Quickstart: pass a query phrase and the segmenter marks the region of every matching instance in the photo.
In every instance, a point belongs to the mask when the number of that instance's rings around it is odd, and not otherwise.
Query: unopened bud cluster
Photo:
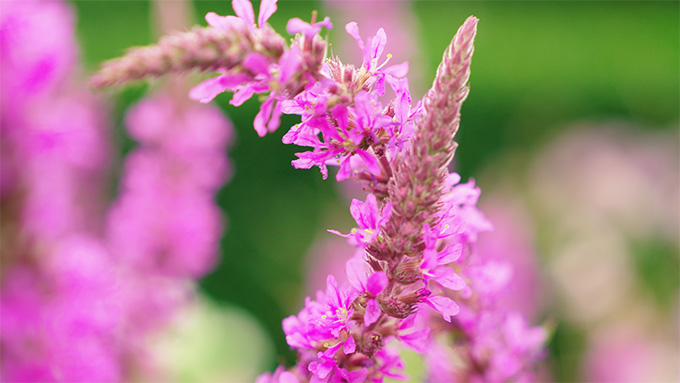
[[[225,69],[248,71],[241,65],[249,52],[256,52],[276,62],[287,48],[286,41],[269,27],[257,31],[236,26],[228,29],[204,28],[195,27],[192,31],[166,36],[160,39],[157,45],[133,48],[123,58],[112,60],[104,64],[100,72],[90,80],[93,88],[103,88],[145,78],[157,77],[170,73],[179,73],[193,70],[214,71]]]

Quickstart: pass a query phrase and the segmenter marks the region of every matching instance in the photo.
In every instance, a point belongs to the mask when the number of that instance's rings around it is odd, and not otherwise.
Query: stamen
[[[374,73],[386,65],[390,60],[393,57],[392,54],[387,54],[386,59],[383,63],[376,67],[371,69],[371,73]],[[377,64],[377,60],[379,59],[375,58],[377,59],[372,60],[371,65],[372,67]]]

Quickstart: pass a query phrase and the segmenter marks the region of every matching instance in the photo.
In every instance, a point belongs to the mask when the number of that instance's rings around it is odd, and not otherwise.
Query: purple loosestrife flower
[[[379,63],[380,58],[386,45],[387,39],[384,29],[380,28],[375,36],[371,39],[369,44],[365,45],[359,34],[359,29],[356,22],[351,22],[346,25],[345,29],[357,42],[363,53],[363,65],[361,69],[371,75],[371,81],[375,81],[376,89],[379,95],[385,95],[385,81],[388,81],[391,85],[397,83],[399,78],[403,78],[408,72],[408,61],[401,64],[388,67],[383,69],[392,55],[390,54],[385,62]]]
[[[218,242],[222,228],[221,212],[212,199],[217,190],[229,178],[229,166],[223,152],[232,133],[232,126],[214,107],[194,105],[177,106],[170,95],[163,95],[143,101],[130,111],[126,121],[132,136],[143,143],[126,160],[122,192],[111,210],[108,222],[108,241],[121,258],[142,268],[149,268],[175,276],[196,277],[204,274],[213,266],[218,249]],[[192,124],[199,124],[202,129],[188,129]]]
[[[102,202],[95,197],[101,194],[102,171],[107,164],[108,148],[105,144],[100,106],[71,77],[76,70],[77,51],[73,33],[73,15],[68,3],[31,1],[3,2],[0,17],[1,70],[0,93],[3,97],[0,107],[0,151],[2,158],[2,192],[0,196],[2,251],[2,276],[0,284],[0,346],[3,355],[0,364],[0,381],[109,381],[122,379],[120,336],[116,329],[125,321],[119,310],[116,289],[117,279],[115,265],[108,251],[97,236],[101,223],[97,214],[102,208]]]
[[[299,45],[293,44],[288,51],[284,52],[276,63],[265,55],[257,52],[249,52],[245,54],[242,64],[243,69],[248,70],[250,74],[238,70],[234,70],[200,84],[190,92],[191,98],[205,103],[210,101],[218,94],[228,90],[236,91],[231,102],[234,106],[239,106],[254,94],[271,91],[270,95],[262,104],[260,111],[254,120],[254,127],[259,136],[263,136],[268,132],[274,132],[278,127],[282,109],[280,103],[276,100],[288,98],[286,94],[292,90],[287,88],[292,79],[295,85],[299,87],[298,71],[302,69],[306,63],[302,56],[302,50],[311,48],[313,43],[313,37],[320,32],[321,27],[332,28],[328,18],[319,23],[308,24],[298,19],[293,19],[289,22],[288,29],[289,33],[303,33],[304,41]],[[255,26],[252,5],[249,0],[234,0],[233,5],[236,13],[239,17],[228,16],[223,18],[211,12],[206,15],[206,19],[212,27],[228,31],[235,26],[251,29],[254,34],[260,31],[276,9],[276,0],[266,0],[261,3],[260,16],[258,20],[259,28]],[[306,79],[313,83],[314,79],[307,74]]]
[[[366,262],[361,259],[354,258],[347,262],[347,274],[350,284],[361,294],[363,294],[367,301],[361,306],[365,306],[364,321],[364,326],[369,326],[377,321],[381,313],[381,311],[378,300],[376,298],[387,286],[389,282],[385,271],[376,272],[369,275]]]
[[[386,343],[399,340],[423,352],[429,333],[426,328],[415,328],[412,318],[417,308],[429,305],[449,322],[458,312],[458,304],[443,294],[446,288],[462,289],[466,283],[448,265],[456,261],[461,252],[464,236],[447,233],[448,227],[439,220],[439,210],[430,211],[430,221],[422,221],[420,228],[409,221],[399,230],[414,230],[423,245],[412,244],[412,254],[405,256],[393,250],[388,226],[394,216],[394,202],[388,202],[370,193],[365,203],[355,200],[352,205],[352,214],[361,228],[348,236],[367,251],[367,270],[361,267],[362,262],[355,259],[348,264],[348,275],[354,290],[359,293],[354,303],[352,326],[347,327],[357,346],[354,354],[338,353],[333,349],[333,360],[327,351],[318,351],[314,358],[314,342],[299,342],[294,339],[309,339],[311,334],[301,332],[306,327],[298,325],[314,317],[311,308],[316,307],[316,303],[308,298],[306,308],[296,317],[290,317],[284,324],[292,347],[298,349],[314,380],[323,381],[348,378],[351,372],[361,373],[363,380],[382,381],[383,376],[399,376],[398,372],[382,369],[401,365],[400,359],[389,363],[377,357],[387,350]],[[445,151],[435,169],[443,179],[439,190],[423,188],[421,192],[436,193],[433,202],[440,201],[442,211],[452,215],[461,204],[455,199],[445,197],[451,186],[445,182],[449,179],[446,167],[451,157]],[[336,134],[336,125],[344,133],[348,124],[344,123],[343,115],[336,112],[333,116],[338,123],[318,129],[329,136]],[[366,53],[372,63],[380,54],[381,39],[379,34],[372,43],[373,53]],[[412,146],[401,145],[408,153],[396,153],[395,162],[419,149]],[[392,166],[386,161],[381,175],[386,182],[392,175]],[[424,126],[420,129],[447,129],[449,124],[435,121],[435,127]],[[426,182],[417,171],[422,165],[408,170],[408,174],[415,172],[417,182]],[[453,76],[454,84],[465,85],[457,82],[460,76],[466,77],[467,65],[463,64],[463,73]],[[309,134],[303,135],[299,129],[294,131],[293,138],[314,137]],[[364,91],[370,93],[370,84],[367,90],[363,89],[355,94],[355,102]],[[389,216],[380,211],[380,204],[389,209]],[[457,37],[469,32],[469,23]],[[452,137],[454,131],[439,133]],[[438,243],[447,239],[458,243]],[[411,209],[418,207],[418,201],[414,201]],[[349,105],[346,110],[352,110],[355,106]]]
[[[382,169],[374,151],[365,144],[372,142],[379,142],[386,130],[391,131],[394,124],[390,118],[384,115],[375,95],[362,90],[353,97],[354,105],[337,105],[328,112],[324,109],[331,100],[328,95],[308,100],[302,95],[294,100],[300,105],[296,108],[287,107],[294,112],[300,109],[303,122],[291,129],[283,138],[283,143],[291,143],[301,146],[310,146],[314,148],[313,152],[295,153],[300,158],[292,162],[295,168],[309,168],[319,166],[325,179],[327,175],[327,165],[341,166],[335,179],[339,181],[367,172],[371,178],[381,175]]]
[[[373,194],[369,194],[364,202],[354,199],[350,207],[350,212],[358,224],[361,230],[353,229],[351,233],[346,235],[340,233],[334,230],[329,230],[329,232],[349,238],[353,238],[358,246],[364,247],[374,240],[378,234],[380,226],[390,219],[391,211],[391,204],[388,203],[379,211],[376,198]]]
[[[263,54],[255,52],[246,52],[241,65],[244,70],[234,70],[214,78],[207,80],[193,88],[190,93],[190,97],[203,103],[209,102],[217,95],[227,90],[236,91],[231,103],[235,106],[239,106],[254,94],[270,90],[273,82],[285,83],[291,74],[297,70],[299,65],[296,55],[283,53],[280,58],[281,62],[277,63]],[[234,0],[232,4],[235,12],[238,17],[230,16],[223,17],[211,12],[206,15],[206,20],[213,28],[229,32],[233,29],[245,29],[256,35],[261,31],[266,22],[277,9],[276,0],[266,0],[260,3],[260,11],[258,20],[259,28],[255,24],[253,8],[249,0]],[[278,120],[281,114],[279,105],[274,107],[275,95],[273,91],[272,96],[263,103],[254,125],[257,133],[261,136],[278,128]]]
[[[318,35],[321,31],[321,28],[324,27],[327,29],[332,29],[333,26],[331,22],[329,17],[325,17],[321,22],[313,23],[307,23],[298,18],[294,18],[290,19],[288,23],[286,28],[288,33],[293,34],[302,33],[306,39],[310,41],[314,39],[314,36]]]
[[[439,284],[452,290],[461,290],[465,285],[464,280],[454,272],[452,268],[445,266],[456,261],[459,257],[462,251],[462,246],[458,243],[449,245],[444,249],[437,251],[438,238],[426,224],[424,230],[424,239],[426,247],[423,253],[423,258],[420,267],[421,271],[426,282],[430,279],[439,283]]]
[[[14,264],[10,270],[4,270],[0,304],[3,316],[0,332],[3,351],[2,368],[2,381],[68,381],[72,382],[113,381],[121,379],[123,373],[119,358],[119,338],[117,330],[124,319],[117,305],[116,281],[113,264],[106,250],[98,240],[91,237],[74,235],[64,239],[53,248],[39,254],[40,267],[30,266],[23,260]]]
[[[327,165],[339,165],[340,169],[336,177],[339,182],[351,176],[364,176],[375,179],[381,175],[380,158],[385,156],[385,145],[395,146],[394,138],[399,142],[409,139],[402,134],[408,129],[399,129],[393,110],[385,112],[378,99],[379,94],[384,94],[384,81],[386,77],[396,93],[408,93],[408,88],[403,78],[408,70],[407,63],[384,70],[377,62],[383,50],[386,38],[381,30],[367,48],[358,36],[358,27],[351,23],[345,28],[348,32],[356,35],[360,48],[365,51],[365,59],[361,68],[357,69],[350,65],[343,64],[336,58],[328,62],[323,71],[328,78],[336,81],[322,81],[311,91],[312,99],[303,93],[287,105],[286,113],[301,114],[302,122],[290,130],[284,137],[284,143],[293,143],[300,146],[312,146],[314,151],[295,154],[300,158],[292,163],[297,168],[308,168],[318,166],[325,178],[327,174]],[[378,95],[370,91],[374,84],[378,87]],[[402,120],[406,116],[402,112],[399,116]],[[401,97],[410,101],[410,95]],[[317,138],[320,133],[322,139]]]
[[[104,227],[104,172],[110,149],[106,146],[101,106],[74,81],[76,44],[73,40],[73,16],[68,4],[58,1],[24,1],[3,3],[0,18],[1,70],[0,94],[4,96],[0,106],[2,173],[0,208],[3,212],[2,276],[0,284],[0,346],[3,352],[0,368],[0,381],[63,381],[67,382],[122,381],[138,377],[156,377],[145,342],[189,296],[188,278],[208,271],[221,229],[219,211],[212,205],[212,194],[224,182],[229,172],[223,152],[231,127],[214,108],[187,107],[181,119],[163,119],[169,110],[177,110],[170,101],[149,102],[138,115],[131,134],[149,147],[164,149],[165,153],[134,156],[124,178],[140,199],[130,198],[130,189],[123,194],[133,208],[161,206],[175,214],[156,227],[139,226],[154,219],[138,220],[138,211],[111,225],[123,233],[120,248],[109,238],[100,237]],[[171,232],[172,240],[162,245],[136,242],[146,229]],[[175,187],[170,193],[151,196],[157,185],[173,176],[189,182],[168,183]],[[187,122],[203,125],[203,129],[187,129]],[[172,176],[162,171],[170,168],[176,172]],[[181,278],[169,277],[165,274],[179,274]]]
[[[339,285],[333,276],[327,276],[326,291],[307,298],[301,312],[282,321],[287,342],[299,355],[298,365],[289,370],[280,369],[260,377],[257,382],[382,382],[385,377],[402,378],[403,361],[392,347],[401,343],[420,352],[442,349],[434,343],[440,333],[456,329],[465,333],[470,356],[479,349],[495,367],[484,372],[484,378],[514,378],[535,357],[542,344],[543,334],[508,314],[480,310],[473,304],[488,302],[473,289],[484,284],[464,267],[475,262],[472,252],[478,233],[490,229],[490,224],[476,208],[479,191],[472,182],[459,185],[460,177],[447,171],[457,144],[453,140],[459,125],[461,105],[469,93],[468,82],[477,18],[471,17],[465,21],[446,50],[432,87],[423,100],[413,108],[407,80],[407,63],[389,67],[379,61],[387,41],[383,29],[365,43],[361,38],[356,23],[348,23],[345,30],[355,38],[365,57],[359,68],[341,62],[336,56],[324,61],[327,43],[318,35],[322,27],[331,28],[329,19],[307,23],[295,18],[288,23],[288,31],[296,34],[289,46],[276,45],[283,39],[264,24],[273,11],[272,1],[263,2],[258,27],[249,1],[233,1],[237,17],[206,16],[213,29],[222,31],[225,48],[210,60],[193,63],[187,59],[162,71],[143,67],[138,71],[144,76],[194,68],[222,71],[222,75],[193,89],[192,97],[206,102],[223,90],[234,90],[233,104],[238,105],[256,93],[268,93],[253,124],[259,136],[277,129],[281,113],[301,115],[301,122],[284,134],[283,141],[312,149],[296,154],[295,168],[318,166],[326,179],[328,165],[339,166],[337,181],[352,178],[362,181],[369,193],[364,202],[353,200],[350,210],[359,227],[346,235],[362,252],[347,264],[348,285]],[[161,41],[158,47],[147,47],[105,67],[98,79],[100,84],[133,78],[115,71],[156,50],[164,52],[155,56],[161,62],[168,52],[195,55],[195,49],[207,46],[202,36],[216,33],[209,29],[182,36],[178,41],[196,40],[191,46]],[[394,92],[395,98],[383,105],[379,96],[386,95],[386,82]],[[256,40],[278,48],[268,50],[242,43]],[[458,376],[473,376],[468,372],[479,360],[472,358]],[[476,328],[488,322],[495,326],[483,331]]]
[[[502,381],[531,380],[531,369],[541,359],[543,346],[547,336],[546,330],[541,327],[529,327],[523,317],[499,303],[499,299],[512,280],[514,270],[508,261],[485,254],[477,254],[475,245],[478,233],[489,229],[490,225],[474,206],[480,192],[469,183],[452,186],[442,222],[449,226],[442,237],[447,241],[454,240],[464,245],[464,255],[455,261],[454,267],[462,270],[461,275],[466,281],[464,288],[458,292],[448,291],[447,295],[456,300],[461,309],[449,328],[462,334],[461,339],[451,344],[441,344],[433,339],[426,355],[430,367],[428,371],[429,380],[434,382],[441,381],[464,382],[472,380],[498,382]],[[445,364],[453,365],[455,360],[462,361],[456,368],[441,368]],[[452,183],[460,178],[451,178]]]

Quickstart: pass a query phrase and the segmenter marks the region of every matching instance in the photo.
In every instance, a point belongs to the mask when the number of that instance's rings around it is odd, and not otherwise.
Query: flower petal
[[[350,160],[351,156],[347,156],[340,164],[340,169],[339,169],[337,174],[336,175],[336,180],[339,182],[350,177],[351,175],[351,171]]]
[[[425,353],[429,345],[429,338],[430,328],[423,328],[407,334],[400,334],[399,338],[411,348],[416,351],[420,353]]]
[[[346,266],[346,274],[348,278],[349,283],[358,291],[362,292],[366,290],[367,279],[366,268],[366,262],[356,257],[347,261]],[[336,231],[328,231],[344,237],[349,237],[349,235],[345,235],[341,234]]]
[[[231,25],[233,21],[234,17],[230,19],[228,15],[227,17],[218,15],[214,12],[208,12],[205,17],[206,22],[211,26],[216,29],[228,29]]]
[[[376,296],[382,292],[388,284],[389,282],[385,272],[382,271],[373,273],[368,279],[366,287],[368,291],[374,296]]]
[[[454,270],[448,267],[442,266],[437,268],[433,271],[434,277],[433,279],[445,287],[454,290],[461,290],[467,285],[464,279],[454,272]]]
[[[343,346],[343,352],[347,355],[348,355],[355,352],[356,348],[356,344],[354,338],[350,336],[349,335],[346,341]]]
[[[345,29],[347,33],[348,33],[357,41],[358,45],[362,51],[363,53],[364,49],[364,44],[359,33],[359,29],[357,23],[355,22],[351,22],[347,24],[346,23]]]
[[[273,14],[277,9],[277,0],[262,0],[259,11],[258,24],[261,29],[267,21]]]
[[[383,70],[386,74],[391,75],[391,76],[400,78],[404,77],[408,74],[409,66],[409,65],[408,61],[405,61],[400,64],[398,64],[388,67]]]
[[[282,113],[280,103],[276,102],[275,102],[271,116],[268,122],[267,123],[267,129],[269,133],[272,133],[276,131],[280,125],[280,120]]]
[[[365,367],[361,367],[363,368],[357,370],[349,371],[347,375],[347,381],[350,383],[359,383],[366,382],[366,378],[368,377],[368,371]]]
[[[255,21],[254,12],[251,2],[248,0],[232,0],[232,6],[237,16],[244,20],[251,26],[255,25]]]
[[[296,376],[292,373],[289,371],[283,371],[279,377],[279,383],[298,383],[300,382]]]
[[[315,24],[316,25],[322,26],[330,30],[333,28],[333,25],[330,18],[327,16],[322,21]]]
[[[370,56],[371,62],[366,63],[370,70],[371,64],[375,64],[371,61],[378,59],[381,56],[386,44],[387,39],[386,34],[383,28],[380,28],[377,32],[376,36],[372,37],[371,44]]]
[[[269,72],[269,62],[265,56],[259,53],[255,52],[249,52],[245,57],[242,64],[244,68],[248,69],[255,74],[265,74]]]
[[[299,49],[297,45],[293,45],[288,51],[284,52],[279,61],[280,73],[280,82],[285,83],[295,74],[296,74],[301,64],[302,56]]]
[[[454,262],[462,255],[463,247],[461,243],[455,243],[457,244],[452,244],[448,246],[444,249],[438,254],[438,264],[445,265]]]
[[[274,98],[270,97],[262,103],[259,113],[256,116],[253,123],[255,129],[257,133],[260,137],[264,137],[268,130],[266,125],[269,120],[272,113],[273,108]]]
[[[231,101],[230,102],[231,105],[238,106],[242,105],[246,101],[251,98],[255,91],[255,90],[251,83],[249,83],[244,86],[238,88],[234,93]]]
[[[357,149],[357,155],[359,155],[366,167],[369,172],[374,175],[379,175],[382,173],[382,169],[379,164],[378,160],[376,159],[374,155],[360,149]]]
[[[299,18],[291,18],[288,22],[286,28],[287,32],[290,34],[304,33],[311,27],[310,24],[304,21]]]
[[[426,299],[425,302],[442,315],[447,322],[451,322],[451,317],[456,315],[460,310],[458,305],[454,301],[449,298],[439,295],[434,295],[436,296],[431,296]]]
[[[191,89],[189,93],[189,97],[193,100],[198,101],[202,103],[208,103],[214,99],[217,95],[227,90],[222,81],[227,75],[221,75],[216,77],[206,80],[200,83]]]
[[[377,321],[382,311],[379,304],[376,299],[372,299],[367,302],[366,310],[364,316],[364,322],[365,326],[369,326]]]

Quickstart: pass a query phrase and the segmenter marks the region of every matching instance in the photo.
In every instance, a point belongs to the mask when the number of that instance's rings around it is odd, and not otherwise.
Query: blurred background
[[[540,377],[552,381],[678,381],[679,346],[679,191],[680,27],[678,2],[406,1],[279,1],[279,10],[268,22],[285,36],[285,25],[291,16],[309,20],[313,9],[331,17],[335,27],[330,33],[333,51],[345,60],[360,65],[360,51],[343,30],[346,22],[357,21],[365,39],[382,26],[387,30],[388,48],[395,63],[410,60],[413,99],[420,99],[431,82],[442,53],[461,24],[471,14],[480,19],[473,57],[470,95],[463,107],[454,169],[466,180],[473,177],[482,190],[480,205],[498,229],[479,240],[515,261],[515,277],[533,281],[517,300],[524,302],[534,324],[547,323],[553,332]],[[337,184],[331,176],[325,182],[317,170],[294,170],[290,164],[297,149],[280,141],[287,128],[298,121],[286,116],[279,131],[259,139],[251,127],[259,105],[254,98],[238,109],[229,105],[230,95],[222,94],[214,101],[232,120],[236,132],[229,152],[234,175],[216,196],[226,221],[218,266],[199,282],[203,309],[184,313],[157,348],[182,381],[216,380],[246,381],[279,363],[294,360],[281,330],[281,319],[297,312],[327,272],[343,273],[341,258],[352,254],[325,229],[346,231],[354,225],[347,209],[353,189]],[[128,47],[157,42],[158,20],[151,1],[131,1],[73,1],[85,77],[95,71],[103,61],[122,55]],[[109,192],[113,201],[124,156],[137,146],[124,127],[124,113],[159,84],[155,82],[104,93],[113,123],[112,134],[119,154],[114,156]],[[189,18],[202,26],[204,13],[233,14],[229,1],[194,1]]]

